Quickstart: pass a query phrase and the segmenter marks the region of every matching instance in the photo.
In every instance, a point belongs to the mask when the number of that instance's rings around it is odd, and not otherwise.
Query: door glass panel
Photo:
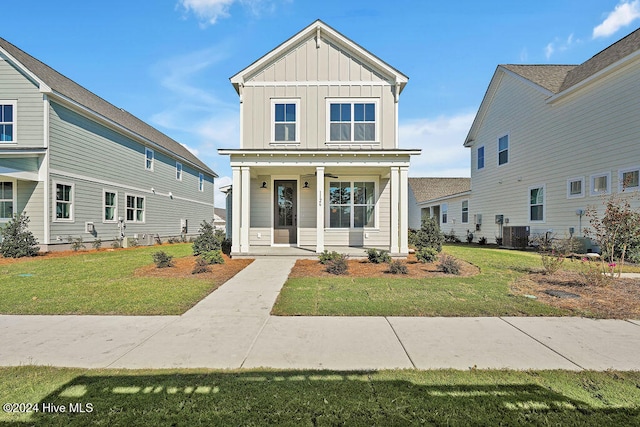
[[[278,216],[277,221],[278,226],[293,226],[293,204],[294,190],[292,184],[288,183],[278,184],[277,189]]]

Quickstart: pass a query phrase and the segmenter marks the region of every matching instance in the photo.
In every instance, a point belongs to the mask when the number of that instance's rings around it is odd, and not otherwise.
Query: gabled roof
[[[422,177],[420,178],[408,178],[409,184],[417,203],[423,203],[432,200],[448,197],[467,192],[471,190],[471,178],[438,178]]]
[[[244,69],[240,71],[229,79],[239,94],[239,86],[249,77],[278,59],[285,55],[293,48],[303,41],[311,37],[316,37],[319,35],[330,40],[343,48],[363,62],[372,67],[391,79],[393,83],[399,83],[401,93],[408,81],[408,77],[373,54],[337,31],[322,21],[317,20],[260,58]]]
[[[505,64],[500,66],[532,82],[553,93],[558,93],[567,76],[577,66],[573,65],[523,65]]]
[[[41,87],[42,92],[51,90],[54,95],[60,95],[86,108],[146,140],[151,142],[207,173],[217,177],[211,169],[182,145],[136,117],[122,109],[116,107],[68,78],[0,37],[0,52],[8,56],[10,60],[17,62],[16,65],[25,69],[40,83],[45,84],[49,88]]]
[[[224,221],[226,221],[226,209],[220,208],[214,208],[214,214]]]

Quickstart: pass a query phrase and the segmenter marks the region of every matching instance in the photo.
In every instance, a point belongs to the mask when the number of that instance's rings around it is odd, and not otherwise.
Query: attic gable
[[[239,87],[250,82],[288,82],[293,81],[306,82],[346,81],[387,82],[392,85],[398,85],[398,90],[402,91],[408,80],[406,76],[363,48],[319,20],[313,23],[229,79],[240,94]]]

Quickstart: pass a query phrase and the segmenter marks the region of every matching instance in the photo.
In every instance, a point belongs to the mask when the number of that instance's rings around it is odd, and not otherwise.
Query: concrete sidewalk
[[[640,370],[640,321],[600,320],[577,318],[419,318],[397,317],[278,317],[269,315],[272,306],[295,261],[289,257],[266,257],[258,259],[182,316],[0,316],[0,367],[28,364],[91,368],[260,368],[357,370],[403,368],[432,369],[446,368],[547,369]]]

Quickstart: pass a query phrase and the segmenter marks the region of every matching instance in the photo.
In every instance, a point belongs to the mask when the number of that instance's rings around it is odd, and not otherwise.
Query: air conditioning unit
[[[513,248],[524,248],[528,246],[529,237],[530,233],[530,226],[503,226],[503,246]]]

